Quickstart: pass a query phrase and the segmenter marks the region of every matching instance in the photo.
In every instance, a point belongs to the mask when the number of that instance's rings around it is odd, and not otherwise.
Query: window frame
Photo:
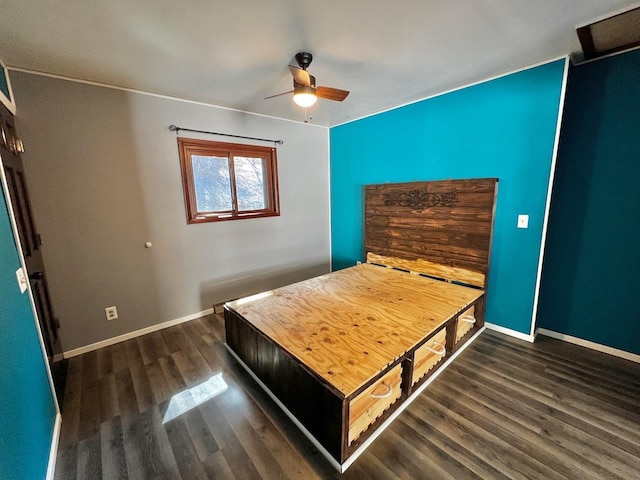
[[[277,170],[277,148],[269,147],[178,137],[178,146],[183,185],[183,190],[188,224],[194,224],[253,218],[280,216],[278,179]],[[229,164],[232,210],[212,212],[201,212],[197,210],[195,184],[191,159],[192,155],[205,156],[227,157]],[[243,157],[262,158],[265,162],[264,182],[266,186],[266,192],[267,208],[263,209],[239,211],[237,193],[234,157]]]

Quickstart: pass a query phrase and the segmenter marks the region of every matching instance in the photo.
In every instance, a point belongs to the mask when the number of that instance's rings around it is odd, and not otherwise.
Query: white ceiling
[[[287,67],[296,52],[306,49],[315,55],[309,70],[321,85],[351,90],[350,96],[341,103],[321,99],[311,111],[311,123],[331,126],[437,93],[579,50],[575,26],[635,4],[637,0],[380,0],[210,0],[3,0],[0,12],[0,56],[7,65],[152,92],[300,121],[304,119],[303,110],[293,104],[289,95],[267,100],[262,97],[291,89],[292,82]]]

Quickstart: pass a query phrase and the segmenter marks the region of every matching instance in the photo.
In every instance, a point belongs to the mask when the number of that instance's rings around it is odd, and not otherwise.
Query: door
[[[20,152],[22,144],[16,135],[12,114],[0,103],[0,152],[19,236],[33,295],[38,318],[40,325],[49,362],[53,367],[53,361],[61,358],[62,351],[58,335],[59,324],[52,307],[43,261],[40,236],[38,235],[32,213]]]

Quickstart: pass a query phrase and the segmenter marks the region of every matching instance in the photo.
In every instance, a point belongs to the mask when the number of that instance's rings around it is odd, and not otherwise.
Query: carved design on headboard
[[[385,195],[384,200],[386,206],[399,206],[424,209],[438,206],[441,207],[453,207],[459,202],[457,192],[430,193],[425,190],[414,190],[409,192],[399,193],[390,193]]]

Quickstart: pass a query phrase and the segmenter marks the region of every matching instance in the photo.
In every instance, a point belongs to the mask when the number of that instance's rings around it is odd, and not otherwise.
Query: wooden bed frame
[[[225,304],[226,342],[230,351],[338,470],[344,471],[366,447],[424,388],[483,327],[490,250],[498,179],[475,179],[376,185],[365,186],[365,237],[366,263]]]

